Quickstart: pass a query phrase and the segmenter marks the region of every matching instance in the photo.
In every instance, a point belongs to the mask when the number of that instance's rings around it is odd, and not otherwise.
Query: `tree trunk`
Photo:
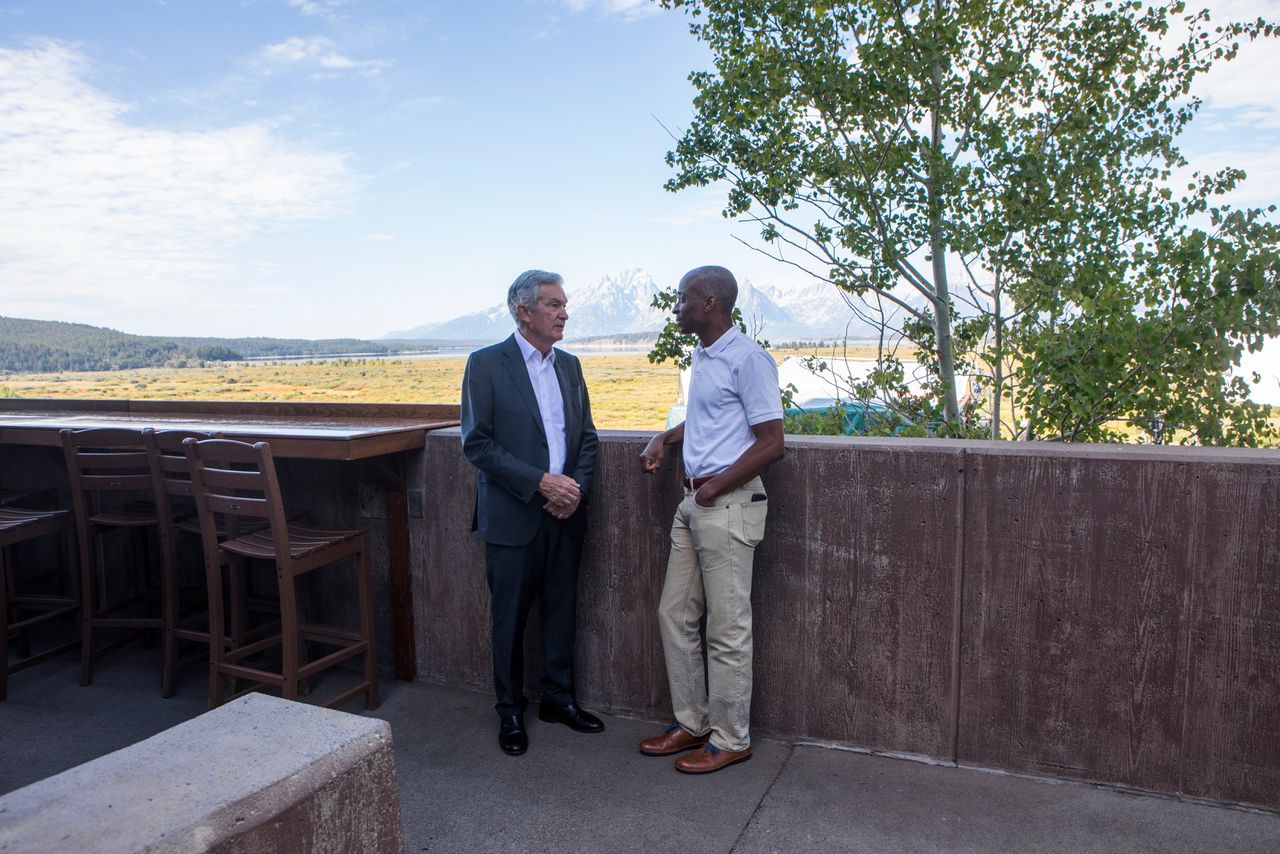
[[[994,358],[992,362],[992,387],[991,438],[998,441],[1001,437],[1001,397],[1003,381],[1002,348],[1003,340],[1000,273],[997,272],[993,290],[993,344]]]
[[[936,298],[934,302],[934,323],[940,380],[943,384],[944,406],[944,421],[958,429],[961,423],[956,383],[954,356],[954,345],[951,333],[949,291],[946,282],[945,248],[937,238],[939,228],[936,224],[933,228],[934,236],[931,241]]]
[[[946,247],[942,238],[942,214],[938,190],[938,171],[944,161],[941,145],[941,125],[940,104],[935,104],[931,111],[931,162],[927,183],[930,223],[930,250],[932,258],[934,297],[934,324],[940,379],[943,385],[944,420],[958,430],[961,425],[955,376],[954,347],[951,331],[949,288],[946,269]],[[933,71],[934,97],[941,100],[942,67],[935,64]]]

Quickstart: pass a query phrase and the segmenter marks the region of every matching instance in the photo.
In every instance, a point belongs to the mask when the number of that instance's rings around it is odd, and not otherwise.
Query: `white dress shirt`
[[[555,369],[555,351],[554,346],[545,357],[517,331],[515,338],[521,350],[538,405],[544,430],[547,440],[549,459],[549,473],[562,475],[566,456],[566,434],[563,399]]]

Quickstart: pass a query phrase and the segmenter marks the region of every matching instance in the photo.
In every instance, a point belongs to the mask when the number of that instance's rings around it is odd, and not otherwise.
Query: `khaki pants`
[[[758,477],[731,492],[717,497],[714,508],[703,508],[695,503],[693,492],[687,490],[672,522],[670,555],[659,610],[659,622],[675,720],[695,736],[711,733],[711,743],[724,750],[742,750],[750,745],[749,724],[752,683],[752,616],[750,603],[754,549],[763,538],[768,500],[752,501],[752,495],[765,495],[762,481]],[[704,669],[700,619],[706,613],[706,665]]]

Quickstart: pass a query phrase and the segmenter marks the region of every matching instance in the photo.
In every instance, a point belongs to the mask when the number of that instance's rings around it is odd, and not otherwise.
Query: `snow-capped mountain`
[[[784,315],[767,324],[762,335],[776,341],[785,338],[838,337],[858,338],[874,335],[874,331],[866,323],[859,320],[842,295],[832,284],[814,281],[785,288],[769,285],[762,286],[757,290],[784,309]],[[750,329],[750,317],[744,305],[744,316]]]
[[[867,325],[855,319],[851,309],[833,286],[820,282],[788,287],[766,285],[758,287],[746,279],[740,281],[738,304],[750,333],[773,340],[868,336],[874,334]],[[658,332],[670,318],[670,314],[651,307],[651,302],[660,287],[648,273],[634,265],[618,273],[605,276],[585,286],[568,288],[570,318],[566,331],[566,340],[642,332]],[[512,333],[514,325],[504,302],[489,309],[387,335],[396,339],[499,340]]]
[[[652,299],[660,288],[650,275],[638,267],[632,266],[615,275],[607,275],[585,287],[574,289],[568,293],[570,319],[566,329],[566,337],[572,339],[614,334],[660,330],[669,318],[670,314],[652,307]]]
[[[389,339],[433,339],[456,340],[498,340],[510,334],[514,326],[507,307],[504,303],[485,310],[459,316],[448,321],[426,324],[402,331],[393,332],[383,337]]]

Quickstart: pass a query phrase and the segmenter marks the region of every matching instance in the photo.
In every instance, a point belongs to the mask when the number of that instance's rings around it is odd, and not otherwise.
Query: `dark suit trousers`
[[[533,600],[539,597],[543,661],[542,694],[561,705],[576,701],[573,686],[573,661],[576,626],[577,575],[582,544],[568,534],[562,521],[544,513],[537,533],[530,545],[515,547],[486,543],[486,576],[491,593],[493,672],[498,714],[504,716],[518,713],[523,710],[524,678],[523,641],[527,619]]]

